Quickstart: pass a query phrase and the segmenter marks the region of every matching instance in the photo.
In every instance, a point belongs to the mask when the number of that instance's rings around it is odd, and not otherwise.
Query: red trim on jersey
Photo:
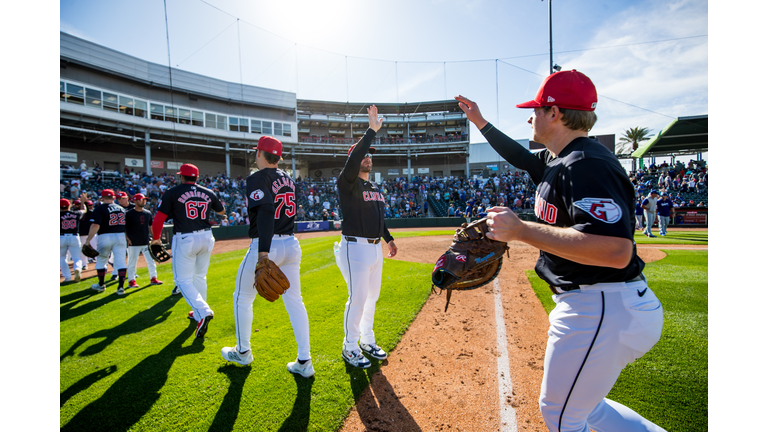
[[[167,218],[167,215],[162,212],[158,211],[153,221],[152,230],[152,236],[153,240],[156,239],[160,239],[163,227],[163,225]]]

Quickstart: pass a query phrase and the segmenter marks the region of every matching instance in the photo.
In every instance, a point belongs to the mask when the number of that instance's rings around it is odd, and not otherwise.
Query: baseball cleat
[[[105,285],[93,284],[91,285],[91,289],[97,291],[97,292],[101,292],[105,291],[106,287]]]
[[[74,272],[74,281],[76,282],[80,282],[81,278],[81,270],[79,269],[75,269]]]
[[[306,361],[303,365],[297,360],[293,362],[289,362],[287,365],[287,370],[292,373],[299,374],[305,378],[311,378],[315,373],[311,359]]]
[[[359,350],[354,350],[350,352],[343,348],[342,352],[342,356],[346,362],[352,366],[360,368],[368,368],[371,364],[369,360],[365,357],[362,354]]]
[[[387,358],[387,353],[382,350],[377,344],[373,343],[374,344],[361,344],[361,350],[377,360],[383,360]]]
[[[188,313],[188,317],[190,320],[194,320],[196,321],[194,317],[194,313],[193,311],[189,311]]]
[[[156,277],[152,277],[150,283],[150,285],[159,285],[163,284],[163,282],[158,280]]]
[[[110,281],[114,281],[118,279],[118,275],[112,275],[110,279]]]
[[[118,289],[117,287],[116,294],[120,296],[122,295],[125,295],[125,291],[124,288],[120,287]]]
[[[177,295],[181,294],[180,288],[176,286],[176,287],[173,288],[171,294],[173,295]]]
[[[128,284],[128,288],[138,288],[139,286],[135,280],[133,279],[131,280],[130,280]]]
[[[252,351],[250,349],[247,353],[243,354],[238,353],[235,347],[224,347],[221,351],[222,357],[227,361],[234,362],[245,366],[249,364],[253,361]]]
[[[213,315],[208,315],[198,322],[197,327],[195,331],[195,334],[196,338],[203,338],[205,334],[207,331],[209,321],[213,320]]]

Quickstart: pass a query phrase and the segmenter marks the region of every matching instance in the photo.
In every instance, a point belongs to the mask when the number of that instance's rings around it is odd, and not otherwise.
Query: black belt
[[[379,244],[381,240],[382,239],[366,239],[369,244]],[[358,242],[358,238],[354,237],[346,236],[343,237],[349,242]]]
[[[190,234],[197,233],[205,231],[211,231],[211,229],[210,228],[206,228],[204,229],[196,230],[189,232],[179,232],[175,234]]]
[[[558,295],[563,293],[557,291],[559,290],[565,292],[581,289],[581,286],[575,284],[573,285],[569,285],[559,286],[555,287],[550,285],[549,287],[553,294]],[[625,283],[644,281],[646,280],[643,274],[641,274],[632,279],[625,281]]]

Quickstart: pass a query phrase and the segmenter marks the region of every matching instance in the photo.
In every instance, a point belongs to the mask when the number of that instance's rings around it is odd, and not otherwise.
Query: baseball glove
[[[254,287],[260,296],[271,302],[275,301],[290,287],[290,283],[280,268],[272,261],[267,256],[259,259],[255,269]]]
[[[169,260],[171,256],[167,251],[164,246],[160,243],[156,244],[150,244],[149,247],[150,254],[155,261],[160,262],[165,262]]]
[[[82,246],[81,250],[82,254],[89,258],[95,258],[99,256],[99,252],[89,244],[88,245],[87,243]]]
[[[432,291],[435,292],[435,286],[447,292],[445,311],[447,311],[451,296],[452,290],[471,290],[485,285],[494,280],[499,274],[502,264],[504,251],[509,258],[509,248],[506,243],[490,239],[486,236],[488,229],[485,217],[469,224],[464,223],[457,230],[450,248],[439,258],[432,272]]]

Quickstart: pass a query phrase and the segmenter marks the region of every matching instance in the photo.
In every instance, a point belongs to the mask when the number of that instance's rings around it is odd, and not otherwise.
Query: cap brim
[[[543,106],[539,102],[532,100],[527,102],[521,103],[516,105],[517,108],[535,108]]]
[[[372,147],[369,147],[369,153],[374,154],[376,153],[376,148]]]

